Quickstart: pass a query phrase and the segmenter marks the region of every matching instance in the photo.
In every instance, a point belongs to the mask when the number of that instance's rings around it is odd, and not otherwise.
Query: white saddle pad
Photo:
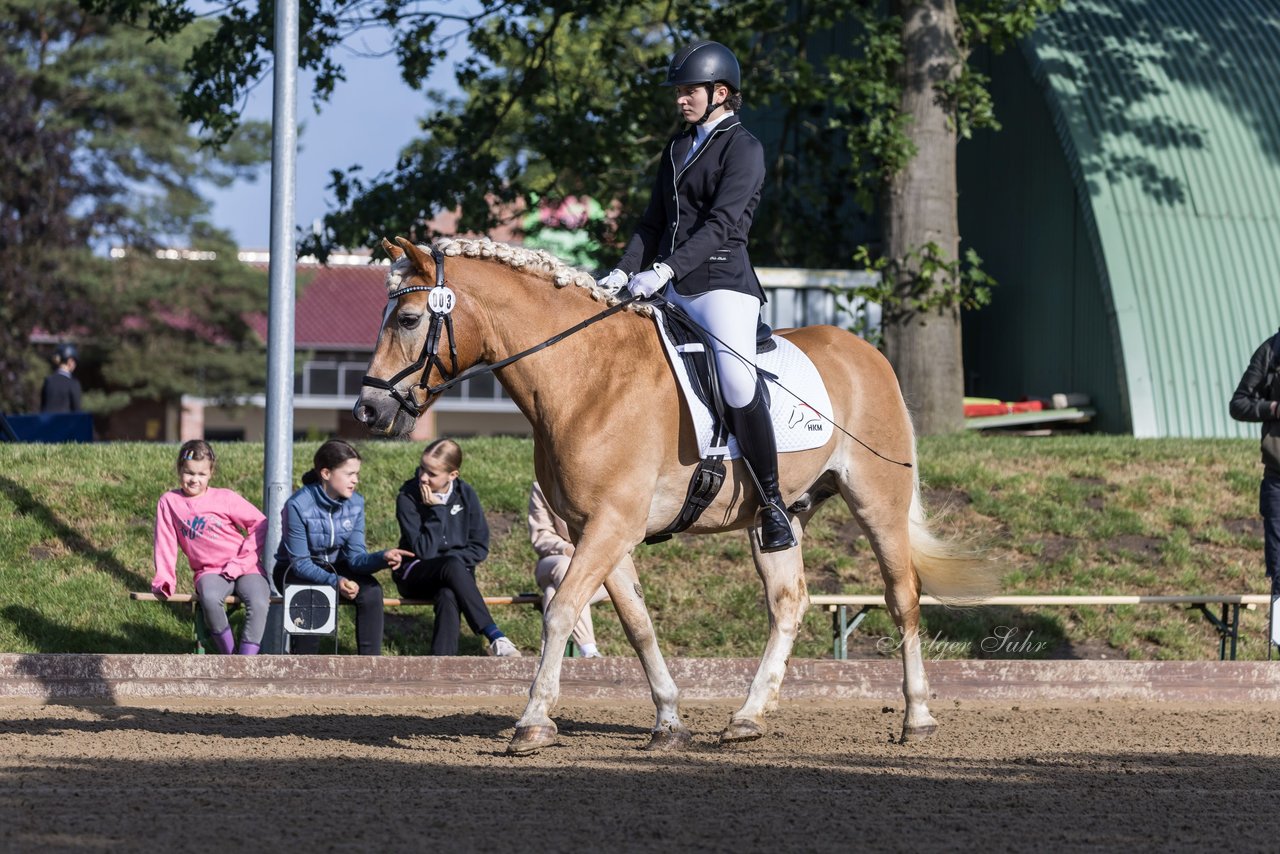
[[[774,335],[777,348],[756,356],[757,368],[778,376],[777,382],[766,379],[769,397],[778,453],[808,450],[823,446],[831,438],[833,412],[825,385],[815,366],[805,353],[786,339]],[[693,391],[685,362],[677,347],[668,337],[660,317],[660,310],[654,307],[655,324],[685,400],[691,412],[701,456],[709,455],[712,437],[712,414]],[[740,455],[735,437],[729,436],[727,459],[737,459]]]

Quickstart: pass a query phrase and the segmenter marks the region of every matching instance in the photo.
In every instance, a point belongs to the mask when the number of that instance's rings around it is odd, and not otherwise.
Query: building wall
[[[1280,311],[1280,255],[1274,251],[1280,232],[1280,117],[1273,83],[1280,74],[1280,39],[1275,4],[1246,0],[1129,0],[1122,4],[1068,0],[1020,44],[1068,157],[1116,331],[1114,348],[1122,352],[1120,387],[1126,401],[1130,431],[1138,437],[1249,436],[1250,426],[1231,420],[1226,405],[1251,351],[1273,330]]]
[[[206,437],[216,437],[225,440],[237,440],[260,442],[265,440],[265,410],[255,406],[225,407],[204,406],[204,431]],[[351,417],[349,409],[344,412],[339,410],[295,409],[293,415],[293,431],[295,439],[364,436],[363,428]],[[349,430],[344,422],[343,414],[352,426]]]
[[[1095,427],[1108,432],[1126,432],[1131,429],[1120,385],[1121,361],[1112,313],[1106,304],[1099,268],[1066,158],[1043,98],[1019,50],[982,60],[991,79],[997,118],[1005,125],[1001,131],[981,130],[958,147],[959,220],[965,248],[973,248],[982,257],[984,269],[997,280],[991,305],[963,314],[963,341],[968,395],[1006,399],[1045,397],[1059,392],[1087,394],[1096,410]]]
[[[159,401],[135,400],[116,412],[96,419],[102,438],[117,441],[174,441],[178,438],[177,419],[174,409]]]

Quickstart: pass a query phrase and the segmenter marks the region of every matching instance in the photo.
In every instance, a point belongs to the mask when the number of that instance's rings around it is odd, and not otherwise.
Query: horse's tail
[[[919,480],[917,475],[909,512],[909,536],[912,561],[921,583],[924,592],[952,604],[963,604],[968,600],[990,595],[997,590],[1000,577],[999,568],[982,550],[973,546],[939,537],[930,529],[922,501]]]

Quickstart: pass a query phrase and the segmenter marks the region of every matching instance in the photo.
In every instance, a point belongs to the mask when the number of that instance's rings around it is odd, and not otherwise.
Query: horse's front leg
[[[754,531],[749,532],[756,567],[764,586],[769,622],[769,635],[764,652],[744,705],[734,713],[728,726],[720,733],[721,744],[749,741],[760,738],[764,734],[763,716],[776,708],[788,660],[808,603],[801,548],[803,530],[798,521],[793,521],[792,526],[797,538],[797,546],[783,551],[768,553],[761,552]]]
[[[544,615],[543,648],[538,668],[530,690],[529,700],[507,749],[508,754],[525,755],[554,744],[557,738],[557,728],[549,716],[559,697],[561,671],[565,648],[575,622],[592,594],[631,548],[615,536],[603,535],[594,537],[585,531],[576,548],[564,580]]]
[[[604,583],[631,644],[639,656],[649,682],[656,711],[655,724],[646,750],[676,750],[687,746],[692,735],[681,719],[678,706],[678,688],[670,674],[659,648],[651,618],[644,603],[638,576],[629,553]]]

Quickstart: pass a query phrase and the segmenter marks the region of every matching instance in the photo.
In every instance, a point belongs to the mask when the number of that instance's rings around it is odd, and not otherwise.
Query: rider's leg
[[[727,411],[731,430],[737,438],[743,457],[753,470],[758,481],[764,507],[760,519],[760,548],[762,552],[771,552],[793,547],[797,544],[780,490],[779,482],[776,445],[771,415],[761,387],[757,387],[755,396],[746,407],[729,407]]]
[[[796,543],[779,487],[776,443],[772,421],[755,369],[756,331],[760,303],[754,296],[730,291],[718,290],[691,297],[669,294],[667,298],[682,308],[712,335],[722,396],[726,405],[730,429],[736,437],[743,457],[754,473],[758,482],[764,507],[760,523],[760,542],[762,551],[768,552],[793,547]]]

